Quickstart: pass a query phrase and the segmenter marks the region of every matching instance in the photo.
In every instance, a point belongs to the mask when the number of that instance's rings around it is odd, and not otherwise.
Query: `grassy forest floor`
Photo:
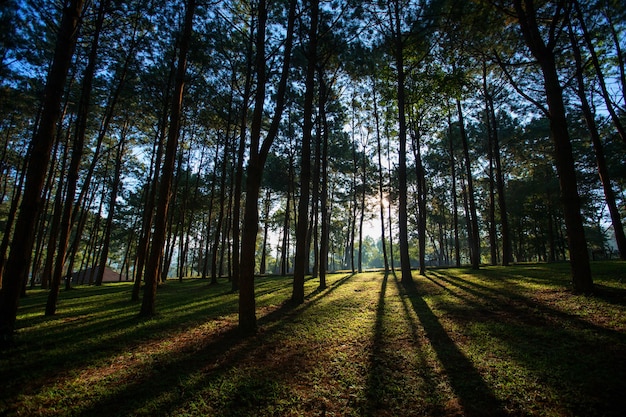
[[[213,287],[201,279],[168,282],[159,289],[157,301],[158,316],[150,320],[138,318],[139,304],[130,302],[130,284],[82,287],[61,294],[57,316],[43,317],[46,293],[37,289],[21,302],[15,347],[0,352],[0,415],[39,416],[466,416],[623,416],[626,405],[626,262],[600,262],[592,264],[597,290],[593,296],[573,295],[568,286],[568,264],[485,267],[478,272],[467,269],[433,269],[424,278],[415,274],[415,286],[403,287],[395,276],[376,272],[330,275],[328,289],[318,292],[316,279],[306,280],[307,301],[298,307],[290,306],[291,278],[267,277],[257,279],[257,312],[260,330],[256,336],[244,338],[237,333],[237,298],[225,281]]]

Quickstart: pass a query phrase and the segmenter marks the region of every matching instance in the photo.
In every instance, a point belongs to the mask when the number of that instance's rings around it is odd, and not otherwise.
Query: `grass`
[[[56,317],[43,317],[46,293],[37,289],[21,301],[16,346],[0,352],[0,416],[321,416],[622,416],[626,407],[626,262],[599,262],[592,265],[598,291],[592,296],[574,295],[568,288],[568,264],[532,264],[501,268],[429,270],[425,278],[415,274],[414,285],[403,286],[395,276],[375,272],[331,275],[328,288],[319,292],[315,278],[306,280],[307,301],[301,306],[290,306],[291,279],[282,277],[265,277],[257,280],[258,335],[244,339],[237,331],[237,295],[230,293],[227,281],[211,287],[203,280],[172,281],[161,287],[157,298],[159,315],[151,319],[138,318],[139,305],[131,302],[129,284],[85,287],[62,293]]]

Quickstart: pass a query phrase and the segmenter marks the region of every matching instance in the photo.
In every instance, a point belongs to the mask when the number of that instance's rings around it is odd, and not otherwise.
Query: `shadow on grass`
[[[382,407],[380,393],[384,391],[387,379],[386,375],[388,370],[384,360],[381,360],[383,353],[385,325],[385,308],[386,310],[385,300],[389,273],[385,273],[382,282],[376,312],[376,318],[373,339],[373,345],[371,354],[369,375],[367,384],[368,388],[367,392],[368,408],[370,415],[376,410]]]
[[[491,389],[469,359],[460,350],[440,322],[437,316],[423,299],[415,282],[407,283],[402,283],[396,278],[395,282],[401,294],[409,299],[411,305],[421,323],[429,341],[444,369],[449,382],[461,405],[465,416],[495,416],[506,415],[501,403],[496,397]]]
[[[201,339],[191,341],[186,347],[161,358],[155,357],[148,369],[140,369],[130,381],[120,381],[117,389],[104,393],[86,409],[81,410],[81,415],[98,416],[147,414],[168,415],[191,401],[198,401],[208,386],[217,386],[218,398],[211,399],[221,411],[221,415],[249,415],[249,411],[273,402],[277,397],[292,398],[288,394],[294,377],[302,362],[306,360],[306,353],[291,351],[277,359],[272,356],[277,348],[272,339],[291,323],[299,319],[300,315],[330,293],[348,281],[354,275],[349,275],[337,280],[324,291],[310,294],[306,303],[298,306],[287,300],[276,308],[273,308],[258,318],[259,332],[253,336],[242,335],[235,325],[229,326],[217,334],[212,333]],[[256,359],[271,357],[272,361],[264,361],[265,367],[259,370],[251,366]],[[267,379],[282,374],[285,380]],[[282,404],[294,409],[303,404]],[[291,284],[285,279],[286,286]]]
[[[367,398],[366,416],[387,415],[443,415],[445,407],[443,398],[438,389],[435,372],[425,353],[419,327],[410,313],[408,302],[393,291],[390,295],[387,288],[389,277],[396,279],[394,275],[386,273],[383,278],[379,295],[373,332],[366,394]],[[405,323],[408,327],[409,338],[406,334]],[[413,350],[413,354],[405,355]],[[394,304],[400,305],[395,309]]]
[[[539,293],[520,292],[520,278],[508,276],[509,271],[496,271],[482,270],[472,272],[473,279],[465,279],[447,271],[432,272],[429,279],[461,301],[469,310],[458,310],[454,303],[443,303],[437,307],[459,325],[467,329],[468,337],[475,337],[479,334],[487,334],[491,345],[482,347],[488,349],[501,360],[511,360],[540,383],[542,395],[554,402],[568,415],[592,415],[621,416],[626,408],[626,400],[623,395],[626,376],[626,360],[623,354],[626,348],[626,336],[623,332],[594,323],[570,311],[577,311],[576,307],[569,306],[566,312],[544,303]],[[556,278],[535,277],[531,279],[545,281],[548,291],[555,292],[558,285]],[[564,289],[562,297],[573,297],[567,303],[575,303],[575,297]],[[591,302],[589,297],[580,297],[578,302],[585,306],[585,301]],[[600,314],[593,312],[595,318]],[[481,283],[473,281],[479,279]]]

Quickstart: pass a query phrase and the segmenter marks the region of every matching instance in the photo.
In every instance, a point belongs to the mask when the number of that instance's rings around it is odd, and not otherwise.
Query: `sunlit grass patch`
[[[46,293],[35,289],[21,304],[16,347],[0,354],[0,376],[5,385],[0,397],[0,415],[181,416],[312,416],[535,415],[539,416],[620,415],[626,405],[623,392],[626,375],[626,345],[624,285],[621,281],[623,262],[593,263],[600,291],[592,296],[573,295],[568,286],[568,265],[518,265],[508,268],[494,267],[429,270],[425,278],[414,273],[415,285],[404,286],[396,276],[379,272],[331,274],[326,289],[319,290],[317,278],[306,277],[304,304],[291,304],[291,277],[265,276],[256,279],[258,334],[244,339],[237,331],[237,295],[225,279],[214,285],[199,279],[166,282],[157,293],[157,316],[146,320],[138,316],[139,304],[130,301],[131,286],[126,283],[62,292],[57,317],[43,317]]]

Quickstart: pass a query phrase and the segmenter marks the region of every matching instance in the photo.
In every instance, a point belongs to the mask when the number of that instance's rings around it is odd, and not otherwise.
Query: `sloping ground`
[[[17,346],[0,355],[0,379],[5,387],[0,394],[0,415],[203,416],[486,416],[512,415],[565,416],[622,416],[626,406],[626,315],[625,263],[612,262],[594,265],[599,291],[594,297],[575,296],[567,290],[567,267],[562,265],[535,265],[506,268],[490,267],[477,272],[460,269],[432,270],[424,277],[415,276],[415,285],[403,287],[394,276],[375,273],[332,275],[327,289],[318,292],[316,280],[308,279],[306,304],[294,307],[282,302],[290,297],[290,278],[260,278],[257,287],[259,334],[250,338],[241,338],[236,331],[237,296],[228,292],[228,282],[212,287],[200,280],[171,282],[158,290],[159,316],[147,321],[136,317],[139,306],[130,302],[130,285],[120,284],[107,289],[87,288],[64,293],[59,315],[49,320],[40,316],[46,294],[32,294],[23,307]]]

